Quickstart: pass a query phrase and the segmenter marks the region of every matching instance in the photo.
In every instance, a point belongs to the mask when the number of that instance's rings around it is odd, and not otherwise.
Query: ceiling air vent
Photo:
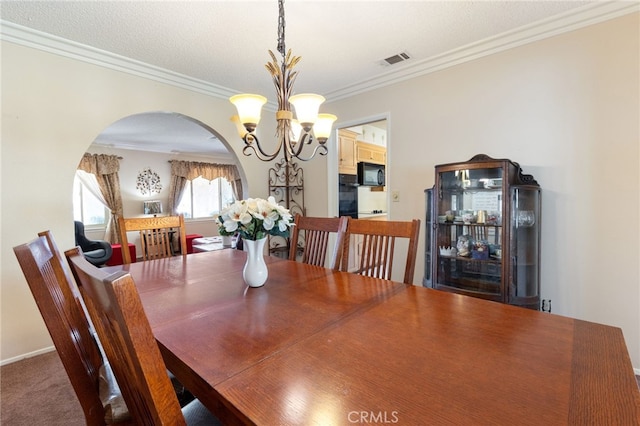
[[[381,62],[382,65],[387,66],[396,64],[410,59],[412,57],[405,51],[400,53],[399,53],[384,59]]]

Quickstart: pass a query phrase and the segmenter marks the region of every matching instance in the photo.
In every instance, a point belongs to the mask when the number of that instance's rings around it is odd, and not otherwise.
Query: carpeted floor
[[[46,353],[0,367],[0,426],[66,426],[85,425],[85,418],[81,407],[59,357],[56,351]],[[178,400],[182,407],[193,400],[193,396],[176,381],[172,379]]]
[[[85,420],[82,409],[78,401],[57,353],[53,351],[0,367],[0,423],[4,426],[66,426],[85,425]]]

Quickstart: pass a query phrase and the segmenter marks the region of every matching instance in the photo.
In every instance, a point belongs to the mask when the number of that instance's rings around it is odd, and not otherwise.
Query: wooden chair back
[[[85,314],[79,293],[61,257],[50,231],[38,233],[39,238],[13,248],[21,268],[68,376],[84,412],[87,425],[105,425],[105,414],[99,394],[99,371],[104,362],[98,345],[94,337],[93,329]]]
[[[290,243],[289,259],[296,261],[298,257],[298,252],[302,249],[302,255],[301,262],[323,267],[325,266],[329,242],[329,238],[332,233],[337,234],[341,227],[346,228],[347,217],[310,217],[297,214],[294,219],[295,224],[292,228]],[[329,267],[334,268],[337,259],[339,255],[340,245],[339,241],[336,242]],[[299,237],[302,230],[303,238]]]
[[[177,231],[180,244],[180,254],[187,255],[186,233],[183,214],[176,216],[169,216],[134,218],[119,218],[119,227],[122,247],[127,247],[128,241],[127,232],[134,231],[139,231],[143,260],[149,260],[173,256],[174,252],[172,245],[174,235]],[[129,250],[122,250],[123,263],[127,264],[131,263],[131,258]]]
[[[353,248],[359,251],[360,257],[355,271],[350,271],[360,274],[385,279],[391,279],[394,260],[396,238],[408,238],[408,248],[403,283],[412,285],[415,267],[420,226],[420,220],[416,219],[409,221],[390,221],[362,220],[349,218],[346,233],[341,237],[342,253],[339,263],[341,271],[348,271],[349,252]],[[358,242],[357,247],[351,247],[350,241],[353,235],[360,235],[362,240]]]
[[[137,425],[186,425],[181,408],[165,368],[163,360],[132,278],[125,270],[110,274],[103,269],[97,268],[86,260],[79,249],[75,248],[65,253],[78,284],[87,309],[92,320],[130,412]]]

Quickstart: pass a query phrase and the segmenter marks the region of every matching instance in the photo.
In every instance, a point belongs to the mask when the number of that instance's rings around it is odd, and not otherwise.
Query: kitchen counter
[[[362,212],[358,212],[358,219],[379,220],[387,220],[387,214],[386,212],[380,213]]]

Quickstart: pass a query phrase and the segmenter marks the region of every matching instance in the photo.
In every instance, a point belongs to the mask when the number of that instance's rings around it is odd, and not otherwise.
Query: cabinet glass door
[[[511,191],[511,251],[510,255],[511,259],[510,286],[510,303],[515,303],[521,305],[533,304],[532,308],[537,308],[540,285],[539,245],[540,241],[540,189],[529,187],[513,187]],[[526,300],[531,299],[529,304]]]
[[[447,287],[468,292],[494,300],[503,301],[504,290],[502,284],[502,256],[503,234],[502,220],[503,208],[503,169],[499,167],[489,168],[457,169],[440,173],[437,209],[437,251],[431,255],[437,257],[434,287]]]

